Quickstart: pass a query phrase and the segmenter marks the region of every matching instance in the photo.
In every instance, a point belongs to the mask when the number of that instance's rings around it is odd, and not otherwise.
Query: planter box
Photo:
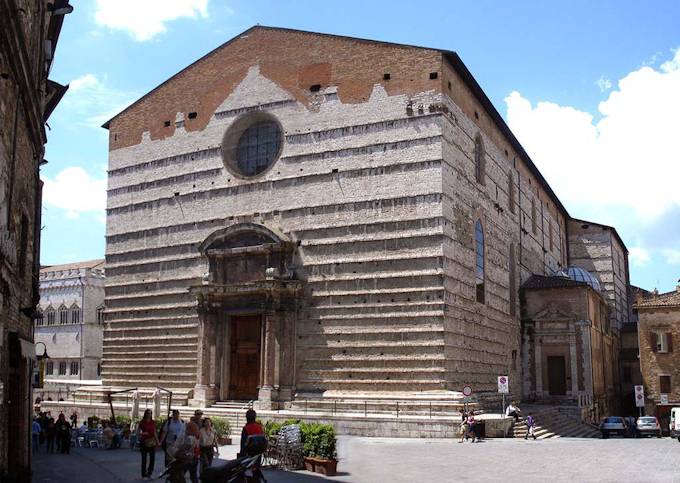
[[[329,460],[309,457],[305,457],[304,460],[305,469],[308,471],[312,471],[327,476],[335,476],[337,471],[337,459]]]
[[[232,443],[232,441],[230,437],[226,436],[221,436],[217,438],[218,443],[220,446],[225,445],[231,445]]]
[[[307,471],[314,472],[315,470],[315,459],[313,458],[308,457],[304,457],[303,462],[304,460],[304,466]]]

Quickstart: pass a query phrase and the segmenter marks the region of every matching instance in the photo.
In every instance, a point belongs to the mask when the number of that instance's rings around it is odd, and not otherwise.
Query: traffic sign
[[[509,380],[508,376],[498,376],[498,392],[504,394],[508,394],[509,392]]]
[[[642,385],[635,385],[634,388],[634,394],[636,407],[643,407],[645,406],[644,399],[644,389]]]
[[[467,385],[463,387],[463,395],[467,397],[471,396],[472,392],[472,388],[469,386]]]
[[[669,403],[669,399],[668,394],[660,394],[660,404],[663,405],[668,405]]]

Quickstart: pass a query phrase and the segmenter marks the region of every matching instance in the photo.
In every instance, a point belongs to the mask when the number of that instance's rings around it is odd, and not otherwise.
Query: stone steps
[[[557,407],[541,407],[534,409],[527,405],[522,407],[523,415],[526,416],[531,412],[536,421],[535,436],[539,439],[566,437],[598,437],[599,433],[595,428],[583,423],[563,412]],[[523,438],[527,433],[526,423],[523,419],[521,422],[513,426],[512,433],[516,438]]]

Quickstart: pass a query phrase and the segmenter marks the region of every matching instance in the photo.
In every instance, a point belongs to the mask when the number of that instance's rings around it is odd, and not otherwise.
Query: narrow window
[[[73,375],[78,375],[79,373],[79,362],[77,361],[72,361],[70,367],[70,374]]]
[[[532,231],[534,235],[538,235],[538,229],[537,216],[536,203],[534,199],[532,199],[531,204],[531,213]]]
[[[480,303],[485,303],[485,270],[484,266],[485,262],[484,251],[484,234],[481,220],[478,219],[475,223],[475,236],[476,270],[475,275],[476,297],[476,301]]]
[[[45,324],[45,320],[43,314],[40,310],[38,310],[37,315],[35,319],[35,325],[38,326],[42,326]]]
[[[59,375],[66,375],[66,362],[60,362],[59,365]]]
[[[514,243],[510,243],[509,262],[509,304],[510,302],[509,312],[511,316],[515,316],[516,314],[517,297],[516,280],[516,266],[515,251],[515,247]]]
[[[553,228],[552,223],[549,219],[548,223],[549,233],[549,243],[550,251],[552,252],[554,248],[553,237]]]
[[[509,206],[510,212],[514,214],[516,212],[515,203],[515,192],[512,171],[508,171],[508,188]]]
[[[52,375],[54,371],[54,363],[50,361],[51,362],[47,362],[45,372],[46,375]]]
[[[106,309],[102,306],[101,306],[97,308],[96,318],[97,316],[97,324],[101,326],[104,322],[104,309]]]
[[[475,139],[474,157],[475,159],[475,174],[477,182],[481,184],[485,184],[485,153],[482,139],[481,135],[478,134]]]
[[[652,346],[653,352],[664,353],[672,352],[672,332],[652,332]]]
[[[47,310],[47,324],[48,326],[55,325],[56,320],[56,315],[55,310],[51,307],[50,306]]]
[[[662,375],[659,377],[660,383],[660,393],[663,394],[670,394],[671,392],[671,376],[667,375]]]
[[[100,375],[101,377],[102,367],[101,363],[98,363],[97,368],[97,374],[98,378]]]
[[[72,324],[76,324],[80,323],[80,310],[78,306],[74,304],[71,309],[71,322]]]
[[[65,306],[61,306],[59,310],[59,323],[63,325],[64,324],[68,324],[68,310]]]

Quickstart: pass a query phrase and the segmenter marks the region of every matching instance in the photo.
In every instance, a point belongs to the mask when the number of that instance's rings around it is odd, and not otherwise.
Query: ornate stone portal
[[[295,245],[283,235],[257,224],[239,224],[213,233],[198,248],[209,262],[209,271],[202,285],[190,289],[197,297],[200,322],[198,350],[197,381],[194,391],[194,403],[206,406],[218,400],[256,400],[258,407],[265,409],[277,408],[285,401],[290,401],[294,393],[295,375],[295,328],[297,320],[298,302],[302,292],[302,282],[295,279],[293,268]]]

